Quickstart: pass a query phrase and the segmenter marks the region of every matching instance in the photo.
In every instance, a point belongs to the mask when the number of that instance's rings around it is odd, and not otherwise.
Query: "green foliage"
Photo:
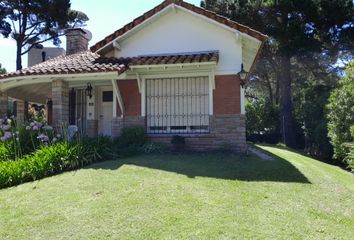
[[[275,143],[279,141],[279,112],[278,107],[273,104],[269,99],[261,98],[255,99],[246,102],[246,129],[247,137],[250,141],[267,142]],[[264,137],[261,138],[262,134],[266,138],[273,138],[271,139],[264,139]]]
[[[166,150],[164,146],[160,144],[151,142],[149,142],[145,143],[141,148],[141,150],[143,153],[150,154],[154,153],[158,154],[166,152],[164,151]]]
[[[9,148],[4,144],[1,144],[0,142],[0,162],[10,160],[8,159],[13,159],[14,156],[13,155]]]
[[[305,151],[309,154],[316,157],[327,161],[332,159],[333,150],[328,136],[327,125],[327,121],[325,109],[332,88],[324,85],[313,85],[307,86],[304,84],[300,90],[296,92],[294,100],[295,106],[294,104],[295,116],[297,121],[301,128],[298,129],[298,135],[301,135]]]
[[[147,142],[148,138],[146,134],[145,129],[142,127],[132,127],[128,128],[124,128],[122,132],[122,134],[117,140],[116,138],[116,143],[119,148],[132,147],[140,147],[142,146]]]
[[[96,139],[86,139],[72,143],[66,142],[57,143],[48,147],[44,146],[38,150],[31,154],[29,154],[16,161],[4,161],[0,162],[0,188],[8,187],[20,184],[26,182],[36,180],[68,170],[76,169],[87,165],[96,162],[109,159],[112,157],[111,142],[110,138],[104,137],[100,137]],[[1,146],[0,151],[2,151]]]
[[[343,161],[352,169],[354,169],[353,147],[354,143],[354,136],[353,132],[354,126],[354,61],[349,66],[344,77],[340,80],[339,85],[331,94],[330,98],[330,102],[328,105],[328,128],[329,136],[334,149],[334,157],[339,161]]]

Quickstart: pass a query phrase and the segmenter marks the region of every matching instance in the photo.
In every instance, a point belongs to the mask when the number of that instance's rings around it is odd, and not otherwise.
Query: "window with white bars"
[[[147,125],[148,134],[172,134],[195,133],[209,133],[209,77],[180,77],[178,78],[150,79],[146,79],[146,103]]]

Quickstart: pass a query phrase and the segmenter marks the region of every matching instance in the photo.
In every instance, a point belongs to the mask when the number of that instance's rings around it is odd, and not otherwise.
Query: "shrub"
[[[255,100],[247,101],[246,106],[246,132],[248,141],[257,142],[264,142],[272,144],[278,143],[280,141],[281,137],[279,129],[279,112],[278,107],[273,104],[269,99],[261,98]]]
[[[162,153],[166,151],[164,150],[166,150],[164,146],[160,144],[151,142],[149,142],[145,143],[141,148],[141,151],[144,153],[150,154],[153,153]]]
[[[127,128],[123,129],[122,135],[118,138],[118,145],[122,147],[133,146],[139,147],[143,145],[143,144],[147,142],[147,136],[143,127],[129,127],[131,128]]]
[[[123,129],[122,135],[114,140],[113,144],[115,148],[115,150],[119,155],[128,157],[129,156],[133,156],[141,152],[142,150],[142,146],[146,143],[148,142],[148,138],[143,127],[130,127],[132,128],[127,128]]]
[[[339,82],[339,87],[334,90],[331,94],[328,106],[328,132],[331,139],[331,143],[334,149],[334,157],[336,160],[344,162],[348,167],[353,169],[353,150],[354,134],[352,130],[354,127],[354,62],[352,62],[347,69],[346,74]]]
[[[72,168],[78,164],[79,160],[79,155],[78,148],[74,147],[70,147],[69,143],[61,143],[48,147],[42,148],[32,155],[28,155],[16,161],[6,161],[0,163],[0,188],[12,186],[25,182],[36,180],[44,177],[49,176],[62,171],[65,169]]]
[[[111,143],[111,139],[107,137],[100,137],[96,139],[86,139],[74,142],[73,143],[65,142],[58,143],[50,146],[44,146],[32,154],[26,156],[16,161],[6,161],[0,162],[0,188],[14,186],[25,182],[37,180],[47,176],[49,176],[68,170],[72,170],[108,158],[112,156]]]

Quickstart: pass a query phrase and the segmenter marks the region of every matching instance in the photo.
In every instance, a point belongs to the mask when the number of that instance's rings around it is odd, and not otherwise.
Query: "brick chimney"
[[[87,31],[84,30],[80,28],[71,28],[73,29],[68,29],[65,31],[66,37],[66,55],[69,55],[77,53],[88,50],[88,44],[91,39],[91,34]]]

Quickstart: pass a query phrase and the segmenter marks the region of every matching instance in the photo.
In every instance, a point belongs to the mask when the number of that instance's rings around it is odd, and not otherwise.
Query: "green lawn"
[[[36,182],[24,184],[13,188],[0,190],[0,239],[234,239],[351,239],[354,235],[354,175],[339,168],[325,164],[281,148],[262,146],[263,149],[279,156],[273,161],[266,161],[251,157],[232,155],[168,155],[142,156],[97,164],[75,172],[70,172]]]

